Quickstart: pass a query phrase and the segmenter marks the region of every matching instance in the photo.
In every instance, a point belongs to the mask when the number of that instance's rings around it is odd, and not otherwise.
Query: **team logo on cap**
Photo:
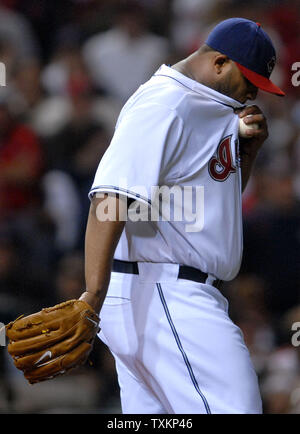
[[[269,73],[271,74],[274,68],[276,61],[276,60],[275,56],[272,56],[272,57],[267,64],[267,68]]]

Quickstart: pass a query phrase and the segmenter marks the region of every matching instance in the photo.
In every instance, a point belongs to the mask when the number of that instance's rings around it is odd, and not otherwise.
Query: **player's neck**
[[[189,60],[191,56],[185,59],[184,59],[173,65],[172,64],[172,68],[181,73],[189,78],[190,78],[197,81],[194,75],[191,70],[189,63],[190,63]]]
[[[171,66],[176,70],[189,78],[190,78],[199,83],[210,87],[207,82],[206,78],[207,74],[207,68],[205,67],[206,63],[203,55],[198,52],[194,52],[188,57]]]

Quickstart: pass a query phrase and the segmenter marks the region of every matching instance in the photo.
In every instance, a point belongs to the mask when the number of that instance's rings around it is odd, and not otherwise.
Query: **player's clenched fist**
[[[38,312],[28,316],[19,318],[6,326],[6,333],[9,340],[8,351],[13,358],[15,366],[24,372],[24,376],[31,384],[50,379],[62,374],[85,363],[92,348],[94,339],[99,329],[99,317],[87,303],[81,300],[70,300],[50,308],[45,308]]]
[[[248,155],[252,154],[256,154],[268,136],[268,128],[266,119],[264,115],[259,107],[255,105],[250,105],[242,109],[239,113],[239,118],[243,120],[246,125],[250,127],[255,124],[259,127],[254,129],[249,129],[246,133],[248,136],[246,140],[242,139],[240,140],[242,149],[242,153]]]

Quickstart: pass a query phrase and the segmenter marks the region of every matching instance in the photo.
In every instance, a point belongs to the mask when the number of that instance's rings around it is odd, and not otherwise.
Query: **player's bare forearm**
[[[241,158],[241,163],[242,183],[242,192],[244,191],[246,187],[249,180],[254,163],[257,154],[253,155],[252,154],[248,155],[249,154],[242,153]]]
[[[268,131],[266,119],[260,109],[255,105],[244,107],[244,109],[239,113],[239,118],[245,118],[244,122],[249,125],[253,123],[259,123],[259,129],[249,131],[249,138],[240,138],[241,167],[242,177],[242,191],[244,191],[250,176],[252,168],[259,150],[264,142],[268,136]]]
[[[110,279],[112,263],[115,250],[126,222],[124,217],[127,210],[124,199],[106,195],[104,199],[94,198],[91,204],[86,231],[85,246],[85,268],[86,290],[80,298],[92,306],[96,312],[100,311],[107,291]],[[102,200],[105,200],[110,209],[116,209],[116,219],[113,220],[101,221],[97,215],[97,208]]]

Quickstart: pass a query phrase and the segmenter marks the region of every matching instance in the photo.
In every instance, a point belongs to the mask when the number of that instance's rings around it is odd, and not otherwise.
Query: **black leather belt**
[[[178,278],[194,281],[201,283],[205,283],[208,277],[208,274],[203,272],[200,270],[193,267],[188,266],[184,265],[179,266]],[[117,272],[131,274],[139,274],[138,266],[138,262],[131,262],[114,259],[113,264],[112,271]],[[211,284],[218,289],[220,289],[223,281],[219,279],[215,279]]]

